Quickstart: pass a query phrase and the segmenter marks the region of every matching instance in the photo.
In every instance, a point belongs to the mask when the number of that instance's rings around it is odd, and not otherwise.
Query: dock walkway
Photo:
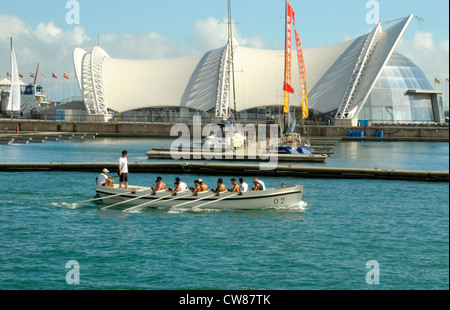
[[[348,168],[310,167],[286,165],[264,166],[264,171],[259,164],[246,164],[199,162],[194,163],[176,162],[138,162],[129,164],[130,173],[185,174],[209,175],[222,176],[266,176],[311,178],[334,179],[367,179],[390,180],[422,181],[435,182],[449,182],[449,171],[416,171],[394,170],[370,169]],[[117,168],[116,163],[0,163],[0,172],[59,171],[86,172],[95,172],[100,173],[104,167],[115,172]]]

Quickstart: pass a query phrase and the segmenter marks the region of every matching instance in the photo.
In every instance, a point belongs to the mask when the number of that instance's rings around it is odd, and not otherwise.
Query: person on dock
[[[204,183],[202,179],[199,179],[198,181],[201,188],[201,192],[208,191],[209,191],[209,189],[208,185]]]
[[[179,184],[180,191],[184,191],[188,189],[188,185],[184,182],[183,183],[179,177],[178,176],[175,180],[175,182],[178,182]]]
[[[194,180],[194,186],[195,187],[191,188],[190,189],[193,194],[194,195],[199,194],[197,193],[201,192],[201,188],[199,182],[199,180]]]
[[[232,178],[231,181],[232,186],[233,186],[229,191],[229,192],[236,193],[240,193],[241,191],[240,192],[240,187],[237,183],[236,179],[234,178]]]
[[[253,180],[253,182],[255,186],[253,189],[253,191],[259,191],[266,190],[266,187],[263,181],[259,180],[256,176]]]
[[[127,155],[127,151],[125,150],[123,151],[122,152],[122,156],[119,160],[118,167],[118,174],[120,177],[119,185],[119,189],[123,188],[122,187],[122,183],[126,184],[125,185],[125,189],[128,189],[128,170]]]
[[[240,185],[240,192],[243,193],[248,191],[248,184],[243,180],[245,179],[241,178],[239,179]]]
[[[223,179],[221,178],[219,178],[217,182],[217,188],[212,190],[212,192],[217,193],[225,192],[227,191],[226,187],[223,183]]]
[[[116,176],[114,177],[108,176],[109,170],[108,170],[105,168],[100,174],[97,179],[97,186],[111,187],[112,189],[114,186],[114,181],[110,179],[112,179],[118,177]]]
[[[156,186],[154,187],[152,187],[153,193],[151,194],[155,194],[157,192],[162,191],[167,189],[166,184],[161,180],[163,180],[162,177],[158,176],[155,182],[156,184]]]

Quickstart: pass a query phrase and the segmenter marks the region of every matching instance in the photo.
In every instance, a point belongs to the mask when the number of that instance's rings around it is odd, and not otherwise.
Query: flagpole
[[[54,81],[53,73],[52,74],[52,100],[54,100],[54,82],[53,79]],[[51,102],[50,103],[51,105]]]
[[[446,103],[447,103],[445,107],[446,107],[448,111],[449,108],[448,99],[448,86],[449,82],[448,77],[445,81],[445,99]]]

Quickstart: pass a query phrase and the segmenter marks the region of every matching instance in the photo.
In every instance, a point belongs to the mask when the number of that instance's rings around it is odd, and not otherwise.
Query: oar
[[[215,196],[217,194],[211,194],[213,195],[208,195],[204,197],[197,199],[187,202],[176,205],[171,207],[171,209],[175,207],[178,207],[188,204],[199,201],[203,200],[207,198]]]
[[[132,201],[143,198],[153,195],[153,192],[151,193],[140,196],[127,200],[125,200],[121,202],[108,206],[102,208],[100,209],[105,210],[113,207],[119,205]]]
[[[130,191],[129,191],[115,195],[107,196],[93,199],[89,200],[82,201],[75,203],[78,204],[82,204],[84,203],[96,201],[105,199],[106,198],[115,197],[125,195],[130,193]]]
[[[144,206],[152,204],[157,204],[155,203],[161,202],[161,200],[170,196],[172,196],[172,194],[169,195],[165,196],[164,196],[157,199],[153,201],[143,203],[133,207],[129,208],[123,210],[123,212],[129,212]],[[166,201],[169,201],[173,199],[170,199]],[[177,197],[180,198],[182,197]]]
[[[223,197],[219,199],[205,203],[202,204],[198,206],[194,207],[195,209],[200,208],[204,206],[218,202],[238,195],[240,194],[238,193],[230,195],[229,196]]]
[[[124,212],[128,212],[134,210],[138,208],[152,204],[158,204],[162,202],[167,202],[171,201],[176,200],[187,197],[192,196],[192,194],[190,193],[187,195],[179,196],[163,201],[158,201],[161,199],[154,200],[156,201],[147,202],[137,206],[123,210]],[[169,196],[164,196],[166,197],[161,197],[164,198]]]

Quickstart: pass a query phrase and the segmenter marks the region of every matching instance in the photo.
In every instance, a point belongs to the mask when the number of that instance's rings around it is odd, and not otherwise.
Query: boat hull
[[[169,191],[164,191],[151,195],[151,188],[134,188],[130,187],[130,191],[116,188],[109,188],[97,186],[97,192],[100,197],[103,197],[103,203],[112,205],[120,203],[116,208],[128,208],[142,205],[142,208],[174,208],[193,209],[197,208],[202,209],[223,209],[246,210],[265,209],[294,206],[301,202],[303,191],[303,186],[297,186],[273,189],[269,189],[265,191],[253,192],[248,192],[237,195],[233,193],[224,193],[217,195],[210,192],[203,192],[194,197],[189,191],[181,192],[174,196]],[[120,196],[113,196],[121,194]]]

